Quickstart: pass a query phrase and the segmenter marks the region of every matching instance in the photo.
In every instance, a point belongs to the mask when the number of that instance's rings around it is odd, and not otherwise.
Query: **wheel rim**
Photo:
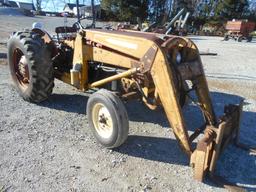
[[[22,89],[27,89],[28,87],[30,78],[29,77],[29,72],[27,59],[23,53],[20,49],[16,48],[13,53],[13,64],[14,72],[19,84]]]
[[[100,136],[104,138],[108,138],[112,135],[113,129],[113,121],[109,111],[103,104],[99,103],[98,103],[93,107],[92,112],[92,118],[94,126],[97,132]]]

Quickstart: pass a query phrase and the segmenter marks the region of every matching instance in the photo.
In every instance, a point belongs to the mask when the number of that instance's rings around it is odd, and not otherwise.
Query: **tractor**
[[[149,109],[154,110],[158,107],[163,108],[172,129],[181,147],[187,155],[194,170],[194,178],[202,182],[206,174],[213,177],[217,160],[227,144],[234,140],[238,141],[240,117],[242,109],[242,102],[238,105],[231,104],[224,107],[224,115],[219,118],[216,117],[213,107],[208,86],[197,46],[190,40],[183,37],[154,33],[124,30],[120,31],[94,28],[95,24],[90,28],[84,28],[78,20],[72,27],[63,26],[56,27],[56,35],[52,36],[38,26],[29,30],[14,32],[8,42],[8,61],[13,82],[18,92],[23,99],[30,102],[37,103],[44,101],[51,95],[54,85],[54,78],[58,79],[84,92],[91,92],[86,109],[89,125],[97,141],[107,148],[116,148],[125,143],[128,136],[129,128],[128,115],[123,102],[133,99],[141,99]],[[201,110],[204,117],[204,123],[196,129],[194,133],[189,135],[188,128],[185,123],[182,108],[188,98],[192,100]],[[201,134],[202,137],[194,148],[192,142]],[[190,95],[193,90],[198,98],[194,100]]]

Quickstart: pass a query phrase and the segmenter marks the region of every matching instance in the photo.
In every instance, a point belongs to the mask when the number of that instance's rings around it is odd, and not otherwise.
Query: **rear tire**
[[[250,36],[247,38],[247,42],[251,42],[253,38],[254,37]]]
[[[242,42],[243,38],[242,36],[239,36],[237,40],[238,42]]]
[[[104,89],[101,89],[90,96],[87,105],[87,115],[89,126],[90,126],[97,141],[104,146],[108,148],[114,148],[118,147],[125,142],[127,138],[129,130],[129,125],[128,116],[125,107],[119,97],[113,93]]]
[[[224,35],[224,41],[228,41],[229,40],[229,36],[228,35]]]
[[[54,85],[54,81],[53,68],[51,58],[51,54],[46,45],[39,34],[32,32],[17,32],[13,35],[12,35],[8,42],[8,59],[11,75],[16,88],[19,93],[24,100],[37,103],[47,99],[52,92]]]

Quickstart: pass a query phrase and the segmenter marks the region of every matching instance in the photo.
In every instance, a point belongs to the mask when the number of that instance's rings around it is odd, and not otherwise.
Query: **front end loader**
[[[42,29],[35,28],[31,30],[14,33],[8,41],[8,59],[12,77],[19,93],[25,100],[32,102],[40,102],[48,98],[52,91],[54,84],[53,80],[56,78],[75,87],[80,91],[93,93],[89,98],[87,105],[87,116],[89,124],[98,142],[108,148],[118,147],[125,142],[128,135],[129,125],[128,116],[123,102],[132,99],[141,99],[151,110],[162,107],[173,131],[181,147],[190,159],[190,164],[194,169],[194,178],[202,182],[206,174],[214,175],[215,166],[219,156],[227,144],[234,140],[238,140],[240,118],[243,104],[224,106],[224,115],[218,119],[215,115],[209,91],[198,49],[191,40],[181,37],[152,33],[129,31],[119,31],[99,29],[84,29],[78,24],[71,27],[56,27],[57,36],[52,37]],[[202,111],[204,118],[204,123],[196,129],[194,133],[189,135],[182,111],[182,106],[189,97]],[[203,135],[195,148],[192,143],[199,135]],[[193,91],[196,93],[197,99],[191,97],[189,93]]]

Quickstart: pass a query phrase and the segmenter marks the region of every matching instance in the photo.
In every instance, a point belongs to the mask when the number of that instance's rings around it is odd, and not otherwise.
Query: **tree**
[[[215,9],[214,14],[215,19],[240,19],[242,18],[245,11],[249,4],[247,0],[222,0],[218,2]]]
[[[104,10],[105,10],[107,17],[111,18],[109,19],[114,19],[120,21],[129,21],[134,23],[137,22],[137,18],[142,21],[146,19],[148,15],[148,0],[140,0],[136,1],[130,0],[101,0],[101,5]]]
[[[150,0],[149,4],[149,8],[150,12],[149,16],[151,20],[156,22],[159,23],[159,22],[162,23],[163,18],[168,19],[165,17],[169,17],[165,15],[169,14],[168,13],[167,7],[168,1],[166,0]]]
[[[246,13],[249,6],[248,0],[201,0],[197,5],[193,16],[198,19],[199,19],[207,21],[220,21],[218,22],[234,19],[241,19],[245,17],[246,17]]]
[[[243,19],[244,18],[248,19],[252,21],[256,21],[256,1],[254,0],[250,0],[249,3],[249,4],[245,10],[243,15]]]
[[[192,13],[194,12],[196,5],[198,2],[198,0],[173,0],[173,10],[174,14],[178,12],[179,11],[184,8],[186,12],[187,11],[188,11]]]

